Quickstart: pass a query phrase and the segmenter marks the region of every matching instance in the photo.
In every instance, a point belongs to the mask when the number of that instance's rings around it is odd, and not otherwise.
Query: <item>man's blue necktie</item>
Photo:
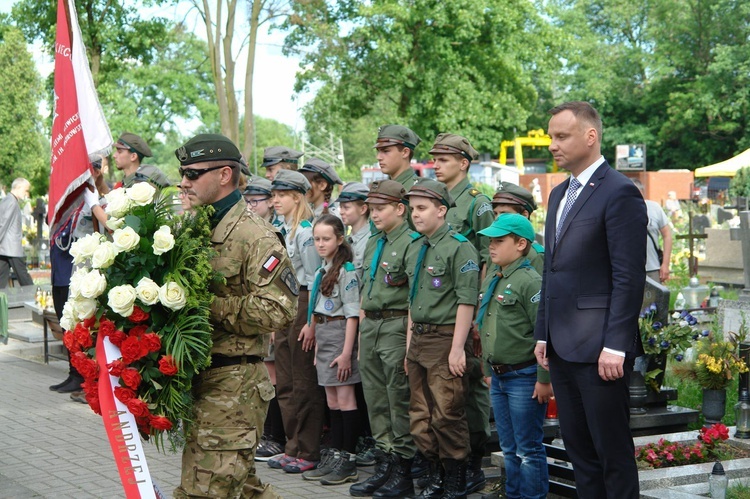
[[[575,177],[571,177],[567,193],[567,197],[565,205],[561,214],[559,222],[557,226],[555,242],[558,240],[566,217],[576,200],[577,198],[577,191],[582,185]]]

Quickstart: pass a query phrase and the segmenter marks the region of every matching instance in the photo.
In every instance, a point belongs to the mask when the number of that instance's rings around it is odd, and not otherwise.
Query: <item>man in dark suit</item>
[[[558,165],[571,172],[571,178],[551,191],[545,230],[547,248],[535,334],[537,342],[535,354],[539,363],[549,369],[557,403],[563,440],[574,468],[577,491],[581,499],[638,498],[639,490],[633,442],[629,427],[628,384],[634,358],[643,351],[637,324],[644,290],[647,217],[645,204],[638,190],[628,178],[611,168],[601,154],[602,122],[597,111],[586,102],[568,102],[552,109],[548,132],[552,139],[550,150]]]

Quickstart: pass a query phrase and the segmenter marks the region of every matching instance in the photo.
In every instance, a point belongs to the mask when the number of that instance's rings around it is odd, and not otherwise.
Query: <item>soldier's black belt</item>
[[[239,365],[254,364],[262,361],[263,357],[252,355],[247,355],[233,356],[217,355],[211,355],[211,364],[209,368],[217,368],[235,365]]]
[[[378,320],[391,319],[389,318],[408,316],[408,310],[391,310],[369,311],[365,310],[364,312],[366,318],[374,320]]]
[[[412,323],[412,332],[418,335],[436,332],[453,332],[455,328],[455,324],[443,325],[432,324],[424,323]]]
[[[536,359],[532,359],[521,363],[511,365],[509,364],[491,364],[491,369],[495,374],[500,375],[526,368],[536,364],[537,363]]]
[[[330,322],[345,320],[348,319],[344,316],[327,316],[320,314],[314,314],[315,322],[319,324]]]

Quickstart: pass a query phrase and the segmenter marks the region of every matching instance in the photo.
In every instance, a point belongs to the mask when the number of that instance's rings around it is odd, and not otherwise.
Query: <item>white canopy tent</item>
[[[694,177],[733,177],[739,169],[746,167],[750,167],[750,148],[739,154],[739,155],[719,163],[699,168],[694,171]]]

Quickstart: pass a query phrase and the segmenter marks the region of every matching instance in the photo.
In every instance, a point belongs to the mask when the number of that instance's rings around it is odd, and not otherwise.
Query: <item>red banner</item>
[[[72,52],[69,28],[65,6],[67,0],[58,0],[57,29],[55,48],[54,93],[54,104],[51,145],[51,171],[49,197],[48,223],[52,226],[70,194],[82,185],[90,176],[88,156],[78,108],[76,81],[72,63]]]

